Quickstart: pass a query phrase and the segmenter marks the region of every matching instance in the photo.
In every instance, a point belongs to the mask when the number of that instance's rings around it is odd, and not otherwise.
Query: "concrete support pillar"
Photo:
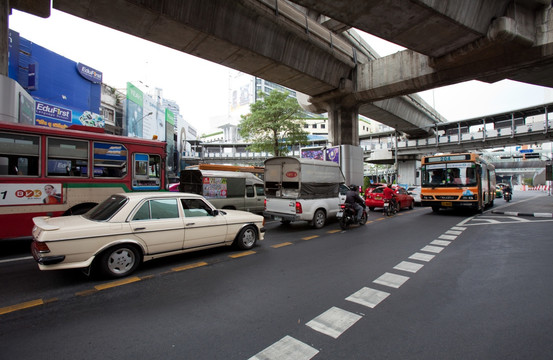
[[[397,171],[398,177],[398,183],[400,184],[417,185],[421,184],[420,180],[420,175],[418,173],[420,166],[420,160],[400,160],[398,163],[398,167]]]
[[[0,75],[8,77],[8,46],[9,42],[8,36],[9,20],[9,0],[0,1]]]
[[[333,102],[329,105],[328,112],[328,123],[329,127],[328,132],[328,138],[330,145],[336,146],[337,145],[359,145],[359,123],[358,125],[359,110],[359,106],[349,107],[342,106],[340,102]]]

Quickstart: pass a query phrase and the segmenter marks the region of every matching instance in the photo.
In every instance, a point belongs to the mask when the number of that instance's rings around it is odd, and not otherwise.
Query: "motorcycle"
[[[384,207],[383,211],[384,215],[389,216],[391,216],[395,214],[399,211],[397,203],[391,203],[393,202],[389,199],[384,199]]]
[[[341,228],[345,230],[349,225],[356,224],[364,225],[366,222],[368,217],[365,206],[363,209],[363,213],[360,220],[358,222],[356,216],[354,207],[350,204],[345,203],[340,205],[341,211],[338,212],[337,217]]]
[[[507,203],[508,202],[511,200],[511,193],[508,191],[504,191],[504,199]]]

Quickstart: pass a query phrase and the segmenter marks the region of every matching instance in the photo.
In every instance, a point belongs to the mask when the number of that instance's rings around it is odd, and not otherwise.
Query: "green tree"
[[[303,121],[297,120],[303,113],[300,107],[295,99],[288,97],[288,92],[281,92],[273,90],[261,100],[256,101],[255,103],[250,105],[251,114],[243,115],[239,127],[239,132],[243,139],[250,143],[248,150],[256,152],[268,152],[278,156],[287,154],[292,146],[308,144],[307,138],[307,134],[303,129]]]

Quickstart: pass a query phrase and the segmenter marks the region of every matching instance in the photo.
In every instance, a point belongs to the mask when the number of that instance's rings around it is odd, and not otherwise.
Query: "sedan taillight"
[[[300,202],[296,202],[295,206],[296,212],[296,214],[300,214],[304,211],[302,211],[302,206]]]
[[[49,253],[50,251],[49,247],[48,246],[45,242],[42,242],[34,241],[32,245],[37,253]]]

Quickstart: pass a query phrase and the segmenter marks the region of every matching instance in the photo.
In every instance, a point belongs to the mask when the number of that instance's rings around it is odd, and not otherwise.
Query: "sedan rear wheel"
[[[123,277],[132,273],[138,266],[140,262],[140,254],[136,247],[128,244],[124,244],[115,246],[105,251],[100,258],[100,268],[104,274],[110,277]]]
[[[252,226],[247,226],[241,230],[237,237],[235,241],[235,245],[240,249],[244,250],[248,250],[254,247],[258,237],[256,229]]]

